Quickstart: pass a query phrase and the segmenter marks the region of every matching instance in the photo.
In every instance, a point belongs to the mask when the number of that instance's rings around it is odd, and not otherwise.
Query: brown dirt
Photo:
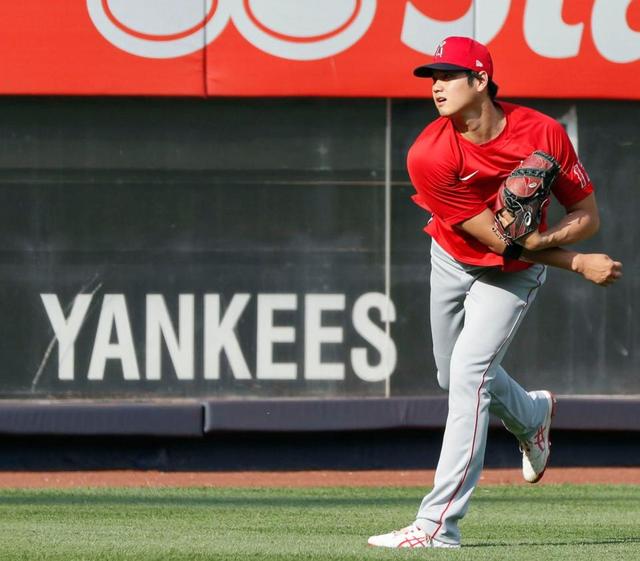
[[[284,472],[169,472],[147,471],[89,471],[67,472],[0,472],[0,488],[40,488],[51,487],[62,488],[85,487],[299,487],[322,486],[432,486],[434,473],[430,470],[393,471],[306,471]],[[574,483],[640,484],[640,468],[549,468],[539,485]],[[525,484],[519,469],[486,469],[479,485]]]

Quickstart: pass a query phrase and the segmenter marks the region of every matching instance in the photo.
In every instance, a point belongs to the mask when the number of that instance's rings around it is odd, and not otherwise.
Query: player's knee
[[[449,389],[449,373],[448,371],[438,370],[437,375],[438,385],[439,383],[440,388],[446,391],[450,390]]]

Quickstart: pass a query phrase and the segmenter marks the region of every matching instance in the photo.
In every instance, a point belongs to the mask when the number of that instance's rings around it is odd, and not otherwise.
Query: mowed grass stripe
[[[425,488],[216,489],[212,488],[78,489],[0,490],[0,560],[133,560],[137,561],[156,560],[344,560],[391,559],[426,555],[444,559],[500,560],[635,561],[640,559],[640,486],[549,486],[511,486],[478,488],[468,514],[462,524],[463,548],[456,551],[392,551],[366,547],[367,536],[403,526],[412,520]]]

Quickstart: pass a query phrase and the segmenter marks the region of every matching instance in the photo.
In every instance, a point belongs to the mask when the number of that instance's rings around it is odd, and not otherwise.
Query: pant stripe
[[[543,266],[539,274],[538,274],[536,286],[531,288],[527,296],[525,305],[518,316],[506,338],[502,342],[483,373],[481,381],[477,393],[477,401],[474,425],[474,430],[470,455],[469,459],[464,471],[463,476],[460,482],[453,492],[438,521],[438,525],[429,538],[433,540],[440,530],[443,524],[445,515],[452,504],[455,498],[465,482],[473,457],[476,439],[479,414],[480,400],[481,391],[486,381],[486,375],[488,371],[504,346],[509,340],[512,334],[528,304],[532,294],[536,290],[541,286],[540,279],[545,270]]]

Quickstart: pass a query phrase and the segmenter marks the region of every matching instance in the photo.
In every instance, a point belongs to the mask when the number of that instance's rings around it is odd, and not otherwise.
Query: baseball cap
[[[442,40],[436,49],[432,63],[417,67],[413,72],[415,76],[422,78],[431,77],[434,70],[456,70],[486,71],[491,82],[493,75],[493,64],[491,56],[486,46],[469,37],[451,36]]]

